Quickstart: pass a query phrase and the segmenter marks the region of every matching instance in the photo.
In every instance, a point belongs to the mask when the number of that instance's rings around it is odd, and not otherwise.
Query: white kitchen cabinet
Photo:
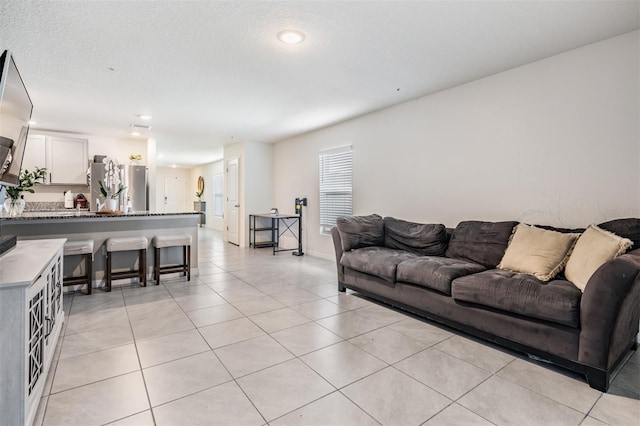
[[[40,240],[18,241],[16,247],[0,257],[0,360],[0,381],[2,388],[0,395],[0,425],[32,425],[50,368],[64,319],[62,287],[63,247],[65,239]]]
[[[46,137],[42,135],[29,135],[25,148],[22,165],[22,169],[33,171],[37,168],[41,168],[46,167]]]
[[[50,138],[50,160],[48,169],[50,177],[50,184],[78,184],[87,185],[88,151],[87,140],[77,139]]]
[[[38,135],[31,135],[28,139],[23,160],[23,169],[33,170],[37,167],[46,167],[48,173],[45,183],[57,185],[87,185],[88,149],[88,141],[84,139],[66,138]]]

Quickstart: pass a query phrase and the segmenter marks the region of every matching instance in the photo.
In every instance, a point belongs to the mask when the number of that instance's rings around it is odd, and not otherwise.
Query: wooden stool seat
[[[64,256],[82,256],[85,263],[86,274],[81,276],[72,276],[63,278],[63,286],[78,285],[87,285],[87,294],[91,296],[92,290],[92,271],[94,240],[83,240],[81,241],[68,241],[64,244],[64,248],[63,250]]]
[[[113,279],[138,278],[145,288],[147,283],[146,268],[146,254],[148,245],[148,241],[146,237],[122,237],[110,238],[106,240],[107,258],[106,283],[107,291],[111,291],[112,283]],[[117,272],[112,272],[112,258],[114,252],[123,252],[126,251],[139,251],[139,266],[137,270]]]
[[[192,238],[190,235],[182,234],[176,235],[163,235],[154,237],[152,241],[154,248],[154,278],[158,286],[160,283],[160,275],[165,274],[179,272],[184,273],[187,278],[187,281],[190,281],[190,271],[191,261],[190,263]],[[183,263],[178,265],[161,266],[161,249],[171,247],[179,247],[181,246],[183,250]]]

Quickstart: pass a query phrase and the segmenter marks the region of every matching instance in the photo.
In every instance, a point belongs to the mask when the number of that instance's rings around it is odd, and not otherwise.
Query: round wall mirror
[[[197,186],[198,192],[202,194],[204,191],[204,180],[202,176],[199,176]]]

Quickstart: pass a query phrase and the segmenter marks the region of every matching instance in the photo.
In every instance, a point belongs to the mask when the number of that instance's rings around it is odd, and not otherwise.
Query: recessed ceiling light
[[[278,33],[278,39],[282,42],[288,44],[296,44],[300,43],[304,40],[305,36],[304,34],[298,31],[294,30],[285,30]]]
[[[37,123],[36,121],[30,120],[29,123],[29,125],[36,125]]]
[[[150,121],[152,118],[152,116],[148,114],[141,114],[137,116],[142,120],[146,121]]]
[[[140,132],[134,131],[130,133],[133,136],[140,136],[141,134]]]

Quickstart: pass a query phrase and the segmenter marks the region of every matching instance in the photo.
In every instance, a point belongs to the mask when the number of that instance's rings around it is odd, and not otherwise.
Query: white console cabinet
[[[63,248],[65,239],[18,241],[16,247],[0,256],[0,384],[0,425],[31,425],[37,410],[64,320],[62,288]]]

